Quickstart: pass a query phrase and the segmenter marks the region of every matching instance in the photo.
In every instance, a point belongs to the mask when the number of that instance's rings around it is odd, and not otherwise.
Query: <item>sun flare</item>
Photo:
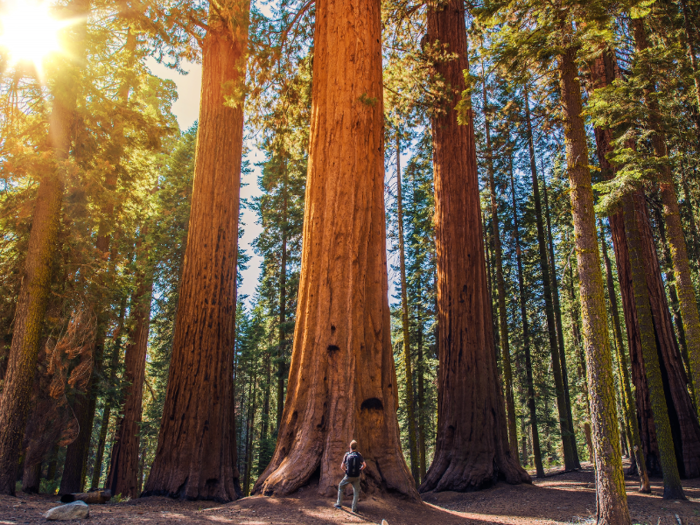
[[[59,35],[61,30],[68,24],[64,21],[58,20],[51,15],[49,2],[44,2],[21,0],[14,0],[6,3],[5,8],[0,14],[0,48],[4,48],[9,55],[10,63],[15,64],[22,62],[34,64],[36,68],[40,71],[44,59],[51,54],[61,50]]]

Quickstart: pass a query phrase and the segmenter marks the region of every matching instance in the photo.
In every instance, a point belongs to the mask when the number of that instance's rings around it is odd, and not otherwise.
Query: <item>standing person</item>
[[[341,509],[342,494],[345,487],[350,483],[353,488],[352,512],[357,513],[357,504],[359,500],[360,490],[360,473],[367,466],[361,454],[357,450],[357,443],[354,439],[349,446],[350,450],[344,456],[341,467],[345,472],[345,476],[341,481],[338,488],[338,498],[335,507]]]

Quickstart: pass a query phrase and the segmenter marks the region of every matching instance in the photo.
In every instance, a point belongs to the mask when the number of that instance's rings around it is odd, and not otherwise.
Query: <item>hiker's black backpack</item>
[[[356,477],[360,476],[361,466],[361,462],[359,456],[356,452],[352,452],[347,455],[346,461],[346,466],[347,468],[346,473],[348,477]]]

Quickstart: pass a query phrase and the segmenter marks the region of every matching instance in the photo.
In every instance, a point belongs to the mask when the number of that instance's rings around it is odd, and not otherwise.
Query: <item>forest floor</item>
[[[85,524],[182,525],[194,524],[275,525],[307,524],[312,525],[356,525],[379,524],[383,518],[391,525],[478,525],[490,523],[514,525],[536,525],[560,523],[577,524],[595,524],[595,494],[592,468],[588,463],[581,471],[563,474],[553,468],[543,480],[533,479],[533,485],[510,486],[503,483],[483,491],[464,494],[451,492],[431,493],[423,496],[425,503],[410,503],[396,499],[363,498],[359,505],[359,515],[352,515],[347,506],[340,510],[333,508],[333,500],[320,497],[310,490],[300,492],[298,496],[287,498],[248,497],[222,506],[212,502],[181,502],[166,498],[155,497],[102,505],[90,505],[90,517]],[[642,495],[637,492],[637,478],[626,477],[628,497],[633,523],[653,525],[700,525],[700,479],[683,481],[688,501],[671,502],[661,499],[662,487],[660,478],[652,480],[652,495]],[[27,495],[20,492],[17,497],[0,496],[0,525],[47,523],[42,514],[57,504],[57,497],[45,495]],[[349,496],[344,503],[350,505]]]

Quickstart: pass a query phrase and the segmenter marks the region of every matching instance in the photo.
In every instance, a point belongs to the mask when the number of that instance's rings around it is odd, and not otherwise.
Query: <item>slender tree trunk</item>
[[[502,353],[502,366],[504,382],[509,441],[512,457],[518,460],[517,445],[517,433],[514,394],[513,393],[513,378],[510,352],[505,294],[505,285],[503,272],[502,255],[497,201],[492,150],[485,74],[482,60],[484,117],[485,121],[487,168],[489,179],[489,185],[491,208],[496,276],[496,283],[498,295],[498,307],[501,345]]]
[[[529,102],[529,93],[526,85],[524,89],[525,114],[533,193],[539,253],[540,267],[543,282],[545,305],[545,313],[552,363],[552,371],[554,378],[557,400],[557,404],[564,459],[564,466],[566,471],[574,470],[580,467],[577,456],[575,438],[568,411],[567,397],[562,376],[561,355],[559,350],[552,295],[548,252],[545,237],[543,218],[536,164],[534,141],[532,129]]]
[[[450,0],[444,4],[429,7],[427,14],[427,34],[429,43],[438,42],[457,58],[436,63],[434,68],[450,88],[449,103],[444,113],[433,117],[432,124],[434,152],[438,317],[439,339],[438,398],[438,429],[434,460],[421,486],[421,491],[442,490],[466,491],[487,488],[499,480],[515,483],[529,482],[529,477],[509,448],[504,402],[495,355],[490,295],[488,296],[472,111],[468,110],[466,125],[459,125],[456,107],[466,87],[463,74],[469,67],[463,2]]]
[[[314,45],[312,109],[302,259],[295,332],[286,399],[274,457],[253,490],[268,495],[286,495],[313,481],[321,494],[334,495],[340,476],[338,466],[351,439],[357,440],[365,461],[363,492],[394,492],[415,500],[419,497],[401,450],[396,410],[398,395],[391,342],[386,253],[386,229],[384,204],[383,101],[381,53],[381,16],[379,3],[366,0],[317,0]]]
[[[698,74],[698,64],[696,52],[696,45],[694,33],[691,25],[690,14],[687,3],[687,0],[679,0],[683,17],[685,35],[689,58],[693,74],[696,93],[697,110],[700,111],[700,77]]]
[[[20,291],[15,312],[13,335],[0,404],[0,494],[14,495],[19,462],[18,461],[25,425],[27,420],[43,322],[50,291],[52,262],[56,250],[65,180],[65,173],[68,169],[73,115],[76,106],[77,90],[67,88],[76,85],[80,76],[81,60],[66,60],[57,78],[54,93],[52,112],[49,121],[48,148],[52,154],[52,161],[40,179]],[[83,53],[85,23],[75,25],[70,41],[74,57],[81,57]],[[85,19],[90,7],[89,0],[72,0],[68,8],[73,17]]]
[[[405,373],[406,404],[408,424],[410,461],[411,473],[417,485],[420,481],[418,465],[418,456],[416,444],[416,436],[414,402],[413,395],[413,379],[410,346],[410,334],[407,287],[405,261],[405,255],[401,177],[400,154],[400,135],[397,131],[396,141],[397,169],[397,211],[401,287],[402,313],[403,351]]]
[[[659,209],[655,207],[654,212],[660,236],[660,243],[665,270],[664,269],[665,283],[667,284],[668,294],[671,304],[671,308],[677,333],[681,356],[683,360],[684,368],[688,381],[687,382],[693,397],[695,396],[693,382],[689,380],[692,376],[688,351],[681,315],[678,302],[678,297],[672,271],[667,270],[672,267],[672,263],[667,243],[663,218]]]
[[[287,292],[286,288],[287,266],[287,210],[288,204],[287,193],[288,177],[286,160],[285,158],[283,169],[283,199],[282,222],[282,249],[280,269],[280,287],[279,310],[279,327],[277,389],[277,414],[276,429],[279,430],[284,408],[284,393],[286,369],[285,359],[286,337],[286,331],[285,327],[286,319],[286,312]]]
[[[98,488],[101,475],[105,444],[111,416],[111,410],[113,402],[110,396],[106,396],[96,454],[91,483],[91,488]],[[110,362],[110,370],[109,385],[114,386],[116,379],[116,374],[121,352],[121,334],[123,327],[126,308],[126,298],[124,298],[121,305],[118,325],[112,338],[114,347]]]
[[[669,245],[679,297],[679,304],[684,327],[691,365],[696,407],[700,410],[700,338],[700,318],[694,286],[692,280],[676,191],[674,186],[670,166],[664,163],[659,172],[659,186]],[[665,135],[658,122],[658,106],[650,95],[655,89],[653,72],[648,64],[644,64],[644,72],[648,86],[645,90],[647,104],[651,112],[650,123],[653,130],[652,143],[656,157],[663,158],[668,155]],[[643,19],[634,19],[632,23],[634,31],[635,44],[638,51],[645,51],[649,46]]]
[[[537,478],[544,478],[545,475],[542,462],[535,397],[530,344],[530,335],[525,294],[520,242],[518,213],[511,158],[510,178],[513,214],[513,226],[518,275],[520,307],[523,331],[523,346],[525,357],[527,404],[530,415],[533,455]]]
[[[634,402],[632,395],[619,316],[619,310],[612,271],[603,229],[601,224],[601,241],[606,273],[606,278],[616,344],[619,377],[622,388],[622,403],[631,440],[631,444],[640,478],[640,485],[639,492],[646,493],[651,492],[644,454],[637,424],[637,417]]]
[[[632,278],[634,285],[634,297],[641,338],[641,345],[650,397],[660,454],[660,459],[664,480],[664,499],[685,499],[680,481],[666,402],[662,377],[657,350],[652,317],[649,301],[649,293],[645,284],[643,255],[636,247],[641,246],[636,216],[637,211],[633,197],[629,195],[624,198],[623,207],[623,212],[625,216],[626,234],[629,241],[629,252]]]
[[[257,397],[257,370],[250,383],[249,396],[249,406],[247,422],[246,447],[246,462],[244,478],[243,492],[243,496],[246,497],[250,495],[250,488],[252,468],[253,458],[253,453],[255,426],[256,405]]]
[[[418,400],[418,422],[419,444],[420,472],[420,480],[425,479],[426,471],[426,457],[425,414],[425,407],[424,364],[423,345],[423,333],[421,309],[419,304],[417,315],[418,338],[417,343],[417,378]]]
[[[225,88],[244,84],[249,10],[247,0],[218,2],[217,12],[227,17],[223,21],[212,9],[203,46],[202,73],[202,88],[192,203],[187,246],[180,290],[168,386],[156,455],[143,495],[162,495],[190,499],[235,500],[240,493],[236,464],[235,423],[232,407],[236,298],[236,276],[240,177],[242,150],[243,109],[241,100],[235,107],[225,105]]]
[[[139,462],[140,426],[142,418],[142,406],[150,317],[153,281],[149,264],[149,248],[142,245],[139,249],[144,267],[140,276],[140,280],[131,309],[134,320],[133,330],[129,335],[129,343],[126,348],[125,357],[125,380],[130,383],[126,391],[123,416],[118,424],[111,455],[110,468],[106,484],[113,494],[120,494],[125,497],[135,498],[139,496],[138,466]],[[145,228],[144,235],[148,235]]]
[[[582,311],[584,343],[586,351],[587,378],[590,389],[590,404],[596,471],[597,517],[599,524],[623,525],[631,523],[627,502],[619,443],[619,433],[616,413],[611,351],[608,333],[603,284],[596,230],[586,133],[582,114],[582,101],[574,48],[568,47],[559,57],[560,87],[564,111],[564,125],[566,152],[575,235]]]

